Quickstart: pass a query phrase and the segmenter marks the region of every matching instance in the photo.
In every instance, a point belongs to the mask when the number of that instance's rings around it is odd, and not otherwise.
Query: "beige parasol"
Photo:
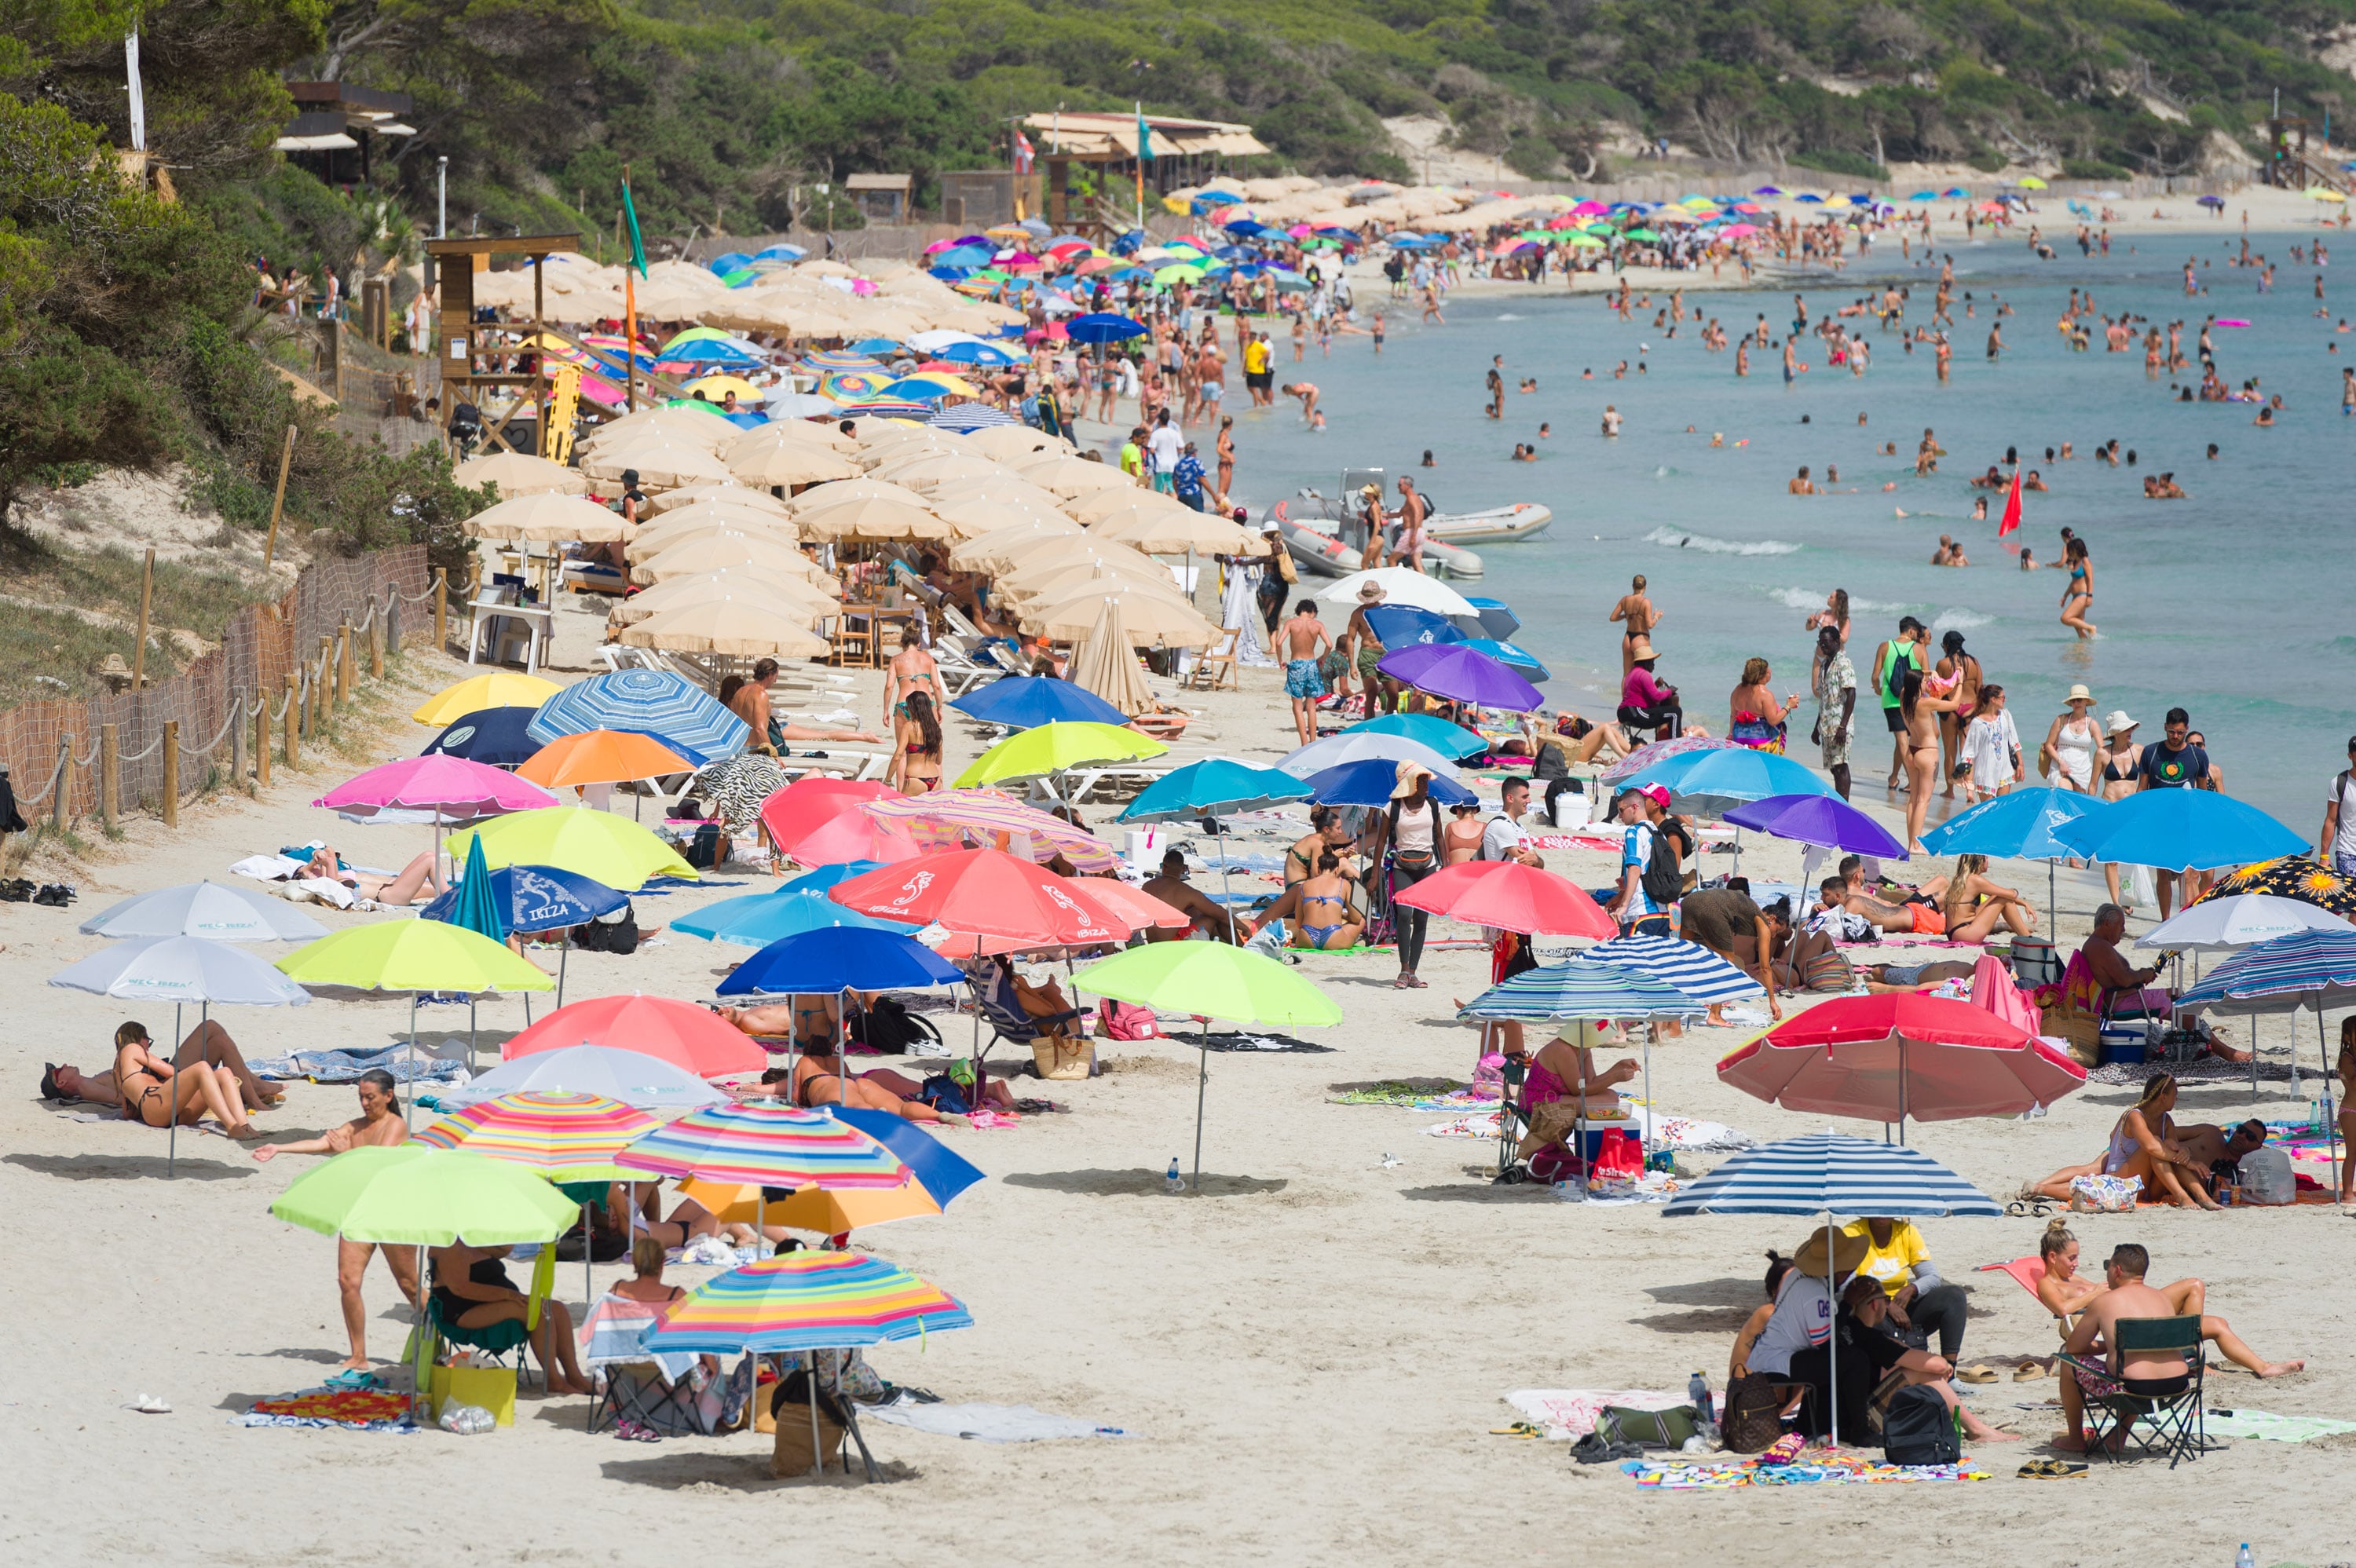
[[[710,501],[734,506],[744,510],[764,513],[784,520],[791,516],[787,504],[763,489],[755,489],[737,483],[696,485],[668,490],[650,497],[640,512],[642,518],[664,517],[690,506]]]
[[[1038,510],[995,500],[964,500],[949,502],[936,501],[932,510],[950,526],[952,539],[973,539],[1001,528],[1035,524],[1043,525],[1042,531],[1078,533],[1080,528],[1058,512]]]
[[[616,418],[594,429],[579,443],[584,452],[607,447],[651,434],[659,438],[690,443],[709,449],[716,447],[736,430],[726,421],[691,410],[665,408],[641,411]]]
[[[794,519],[771,508],[725,496],[715,496],[660,514],[657,519],[641,527],[641,537],[668,530],[713,523],[728,527],[776,533],[791,541],[798,538]]]
[[[1084,537],[1076,525],[1060,525],[1054,517],[1044,517],[1005,526],[958,545],[952,551],[948,562],[954,570],[999,571],[1014,558],[1013,546],[1045,537],[1060,537],[1078,543]]]
[[[1126,592],[1160,595],[1184,602],[1168,572],[1155,567],[1150,575],[1130,567],[1091,560],[1043,565],[1019,576],[1001,578],[995,584],[1002,596],[1017,605],[1053,602],[1095,583],[1115,584]]]
[[[927,510],[887,498],[851,498],[836,505],[798,511],[796,517],[805,539],[816,540],[876,540],[947,539],[950,526]]]
[[[658,583],[675,577],[695,575],[744,566],[759,567],[785,574],[815,576],[816,566],[791,545],[765,536],[734,532],[715,534],[680,542],[655,557],[634,564],[631,580],[641,584]]]
[[[1148,489],[1108,487],[1062,503],[1061,509],[1076,520],[1093,527],[1117,515],[1137,509],[1186,509],[1172,496]]]
[[[969,444],[980,454],[1006,463],[1024,461],[1032,454],[1044,452],[1058,454],[1070,454],[1074,450],[1066,441],[1025,425],[1009,424],[991,426],[971,432],[967,438]]]
[[[856,440],[830,424],[806,420],[776,421],[742,432],[720,444],[718,451],[723,460],[731,460],[754,452],[781,445],[796,451],[812,445],[849,454],[858,450]]]
[[[986,458],[957,453],[944,452],[925,453],[883,464],[871,471],[875,476],[929,492],[947,482],[988,480],[996,477],[1011,477],[997,464]]]
[[[496,486],[502,500],[545,493],[581,496],[587,492],[587,479],[576,470],[534,455],[506,452],[471,459],[457,465],[453,475],[460,485],[472,488],[487,484]]]
[[[635,563],[650,560],[669,550],[713,536],[738,536],[792,548],[799,542],[791,524],[773,527],[741,518],[721,519],[689,519],[676,525],[661,524],[642,532],[627,548],[628,559]]]
[[[847,456],[812,443],[801,447],[781,444],[731,459],[728,465],[732,475],[747,485],[810,485],[855,477],[861,471]]]
[[[1077,497],[1117,486],[1135,488],[1134,481],[1117,466],[1069,458],[1052,458],[1016,467],[1014,471],[1021,477],[1065,497]]]
[[[723,597],[718,600],[662,611],[622,629],[616,639],[626,645],[739,656],[806,657],[828,654],[830,644],[771,603],[758,599]]]
[[[676,577],[622,600],[609,609],[607,619],[610,624],[629,624],[657,613],[730,598],[765,602],[798,619],[813,619],[840,613],[840,602],[809,580],[760,568],[744,567],[696,576]]]
[[[1035,511],[1068,515],[1068,505],[1064,497],[1013,475],[1002,473],[992,476],[943,482],[935,485],[929,493],[936,506],[968,501],[983,501],[1013,505]]]
[[[794,497],[786,504],[793,516],[798,517],[816,510],[830,507],[856,498],[887,500],[922,509],[929,506],[925,497],[914,491],[885,480],[862,477],[819,484]]]
[[[1073,651],[1066,677],[1132,718],[1157,707],[1139,664],[1124,619],[1122,600],[1115,595],[1103,598],[1097,620]]]
[[[626,443],[584,456],[580,464],[583,473],[600,479],[616,479],[634,471],[643,485],[666,488],[704,483],[726,483],[734,476],[708,449],[686,443]]]
[[[1148,510],[1124,520],[1115,519],[1090,530],[1092,537],[1126,543],[1151,554],[1264,556],[1271,552],[1264,536],[1215,516],[1195,513],[1183,507],[1174,510]]]
[[[1063,599],[1026,607],[1021,615],[1021,628],[1029,635],[1057,640],[1073,641],[1087,634],[1096,625],[1105,603],[1118,601],[1122,605],[1121,628],[1132,646],[1205,646],[1219,638],[1219,631],[1184,603],[1152,594],[1084,589]]]
[[[542,493],[503,501],[465,520],[462,531],[473,538],[548,541],[567,540],[598,541],[630,540],[637,530],[616,514],[582,497]]]
[[[1011,577],[1039,566],[1062,561],[1094,560],[1111,560],[1139,575],[1168,575],[1167,571],[1141,551],[1119,541],[1051,535],[1028,539],[1011,539],[997,552],[1001,561],[1001,574]]]

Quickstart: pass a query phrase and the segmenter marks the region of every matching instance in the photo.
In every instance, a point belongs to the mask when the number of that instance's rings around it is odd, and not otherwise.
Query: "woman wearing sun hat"
[[[2086,685],[2075,683],[2065,697],[2065,709],[2053,720],[2040,752],[2040,773],[2056,781],[2056,786],[2083,794],[2093,792],[2095,756],[2103,739],[2090,713],[2094,699]]]
[[[2140,781],[2140,752],[2133,736],[2138,723],[2123,709],[2115,709],[2101,721],[2106,738],[2098,791],[2104,802],[2116,801],[2137,792]],[[2102,864],[2111,901],[2132,910],[2134,899],[2121,897],[2117,863]]]

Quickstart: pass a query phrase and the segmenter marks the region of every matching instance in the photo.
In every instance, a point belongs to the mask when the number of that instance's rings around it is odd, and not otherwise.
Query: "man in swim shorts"
[[[1298,602],[1295,615],[1285,623],[1279,632],[1279,641],[1287,657],[1285,690],[1290,701],[1300,743],[1305,746],[1314,739],[1313,716],[1317,700],[1326,693],[1319,667],[1319,656],[1329,645],[1328,634],[1318,615],[1315,600],[1304,597]]]

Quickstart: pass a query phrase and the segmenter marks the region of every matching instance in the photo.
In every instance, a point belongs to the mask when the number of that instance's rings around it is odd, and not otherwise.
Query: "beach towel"
[[[1212,1051],[1248,1051],[1330,1053],[1336,1048],[1306,1041],[1288,1035],[1268,1031],[1211,1032],[1205,1037],[1187,1028],[1192,1019],[1163,1015],[1161,1021],[1163,1036],[1177,1044],[1191,1046],[1205,1045]]]
[[[1501,1095],[1495,1084],[1467,1084],[1450,1079],[1382,1080],[1330,1096],[1332,1103],[1362,1105],[1378,1105],[1425,1111],[1462,1110],[1481,1103],[1494,1104]]]
[[[321,1386],[285,1395],[256,1399],[245,1413],[230,1417],[230,1424],[244,1426],[274,1426],[373,1431],[416,1431],[410,1411],[410,1394],[372,1389],[332,1389]]]
[[[1968,1454],[1957,1465],[1897,1466],[1841,1451],[1808,1450],[1808,1463],[1774,1466],[1760,1464],[1757,1460],[1689,1459],[1676,1456],[1622,1461],[1619,1468],[1643,1487],[1663,1489],[1714,1489],[1820,1484],[1892,1484],[1990,1479],[1991,1472],[1979,1467]]]
[[[470,1077],[462,1061],[444,1058],[422,1040],[413,1057],[406,1041],[371,1051],[299,1051],[284,1057],[250,1059],[249,1065],[259,1077],[275,1080],[306,1080],[322,1083],[355,1083],[365,1071],[383,1070],[399,1083],[433,1082],[464,1083]]]
[[[1606,1391],[1584,1390],[1516,1390],[1500,1396],[1552,1440],[1572,1440],[1591,1434],[1604,1407],[1614,1406],[1648,1411],[1675,1409],[1691,1403],[1685,1392],[1662,1390]]]
[[[2211,1410],[2204,1413],[2204,1428],[2209,1436],[2299,1442],[2329,1435],[2356,1432],[2356,1421],[2315,1417],[2279,1415],[2254,1410]]]
[[[2253,1064],[2228,1062],[2217,1058],[2203,1056],[2185,1064],[2169,1063],[2167,1069],[2179,1084],[2211,1083],[2239,1083],[2246,1087],[2253,1074]],[[2155,1069],[2148,1064],[2115,1062],[2086,1069],[2087,1083],[2119,1087],[2140,1087]],[[2262,1082],[2283,1082],[2291,1079],[2292,1069],[2285,1063],[2262,1061],[2255,1064],[2255,1077]],[[2311,1064],[2305,1076],[2314,1080],[2318,1073]]]
[[[1500,1136],[1500,1112],[1494,1109],[1484,1112],[1477,1112],[1421,1128],[1424,1135],[1437,1137],[1494,1141]]]
[[[876,1420],[937,1435],[991,1443],[1014,1443],[1080,1438],[1130,1438],[1139,1435],[1121,1428],[1041,1412],[1030,1406],[981,1403],[927,1403],[904,1399],[893,1403],[863,1408],[862,1413]]]
[[[1984,954],[1976,964],[1969,1001],[2002,1019],[2016,1024],[2032,1036],[2042,1034],[2040,1011],[2029,1002],[2015,982],[2008,966],[1994,955]]]

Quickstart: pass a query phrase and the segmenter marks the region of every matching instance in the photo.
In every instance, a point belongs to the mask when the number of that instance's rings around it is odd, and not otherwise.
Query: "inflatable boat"
[[[1364,546],[1363,531],[1346,505],[1305,487],[1298,496],[1280,500],[1267,508],[1262,517],[1277,522],[1287,548],[1300,570],[1317,576],[1338,578],[1358,571]],[[1427,544],[1422,558],[1427,575],[1461,580],[1478,580],[1484,571],[1479,556],[1435,535]]]

